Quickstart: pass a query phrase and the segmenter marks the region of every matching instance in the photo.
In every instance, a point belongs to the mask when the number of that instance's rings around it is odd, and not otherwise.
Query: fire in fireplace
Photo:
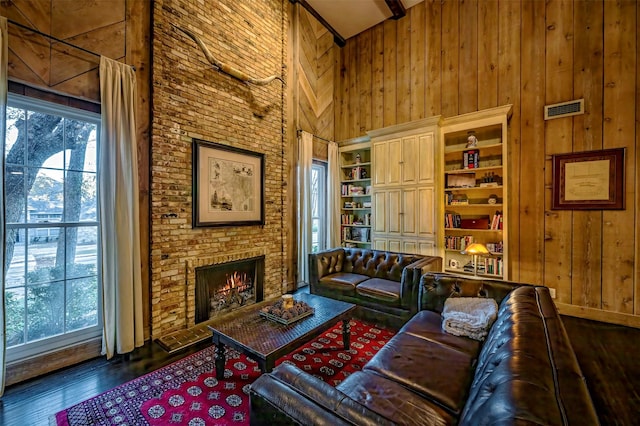
[[[196,293],[195,298],[196,304],[195,323],[201,322],[249,304],[255,303],[263,300],[264,256],[251,258],[196,268]]]

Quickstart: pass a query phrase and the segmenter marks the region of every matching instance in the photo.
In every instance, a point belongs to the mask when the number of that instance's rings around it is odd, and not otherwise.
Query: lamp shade
[[[473,243],[468,246],[461,252],[462,254],[473,255],[485,255],[490,254],[489,250],[487,248],[484,244],[478,243]]]

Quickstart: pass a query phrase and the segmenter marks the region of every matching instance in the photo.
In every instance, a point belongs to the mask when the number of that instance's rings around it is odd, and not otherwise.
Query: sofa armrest
[[[416,313],[418,309],[418,304],[420,281],[422,276],[429,271],[438,272],[442,271],[442,258],[438,256],[425,256],[408,265],[403,271],[402,276],[400,293],[401,301],[401,306],[406,309],[409,309],[412,315]]]
[[[498,304],[516,287],[529,284],[524,284],[500,280],[482,279],[452,274],[427,272],[420,279],[418,301],[418,310],[428,310],[441,313],[444,307],[444,303],[448,297],[489,297],[495,299]]]
[[[314,253],[310,253],[308,256],[309,268],[309,282],[312,294],[313,293],[320,279],[327,275],[342,271],[345,257],[345,252],[344,248],[335,248]]]
[[[392,422],[365,407],[330,385],[292,365],[284,362],[270,373],[264,374],[250,386],[250,425],[296,424],[333,425],[390,425]]]

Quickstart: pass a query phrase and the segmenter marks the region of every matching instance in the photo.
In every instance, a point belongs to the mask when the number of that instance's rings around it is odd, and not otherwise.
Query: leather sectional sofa
[[[337,248],[309,254],[310,293],[357,304],[360,317],[377,321],[384,317],[386,323],[398,326],[402,324],[417,312],[418,289],[420,277],[427,271],[442,271],[442,257],[428,256],[353,248]]]
[[[282,364],[253,383],[250,390],[251,409],[250,420],[252,425],[295,424],[312,425],[439,425],[450,424],[473,425],[506,425],[517,424],[540,425],[591,425],[599,423],[584,379],[560,317],[546,287],[519,284],[502,281],[488,281],[437,273],[428,273],[420,279],[419,310],[399,331],[360,371],[353,373],[335,388],[290,364]],[[441,326],[441,314],[447,297],[491,297],[499,304],[497,318],[484,342],[445,333]]]

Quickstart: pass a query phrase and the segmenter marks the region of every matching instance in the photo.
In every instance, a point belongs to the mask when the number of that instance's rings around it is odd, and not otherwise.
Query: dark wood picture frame
[[[625,208],[624,185],[624,160],[625,148],[615,148],[603,150],[556,154],[552,156],[553,170],[552,195],[552,209],[595,210],[607,209],[618,210]]]
[[[265,169],[264,154],[194,138],[192,142],[193,215],[192,220],[192,227],[207,227],[261,225],[265,224],[264,201]]]

